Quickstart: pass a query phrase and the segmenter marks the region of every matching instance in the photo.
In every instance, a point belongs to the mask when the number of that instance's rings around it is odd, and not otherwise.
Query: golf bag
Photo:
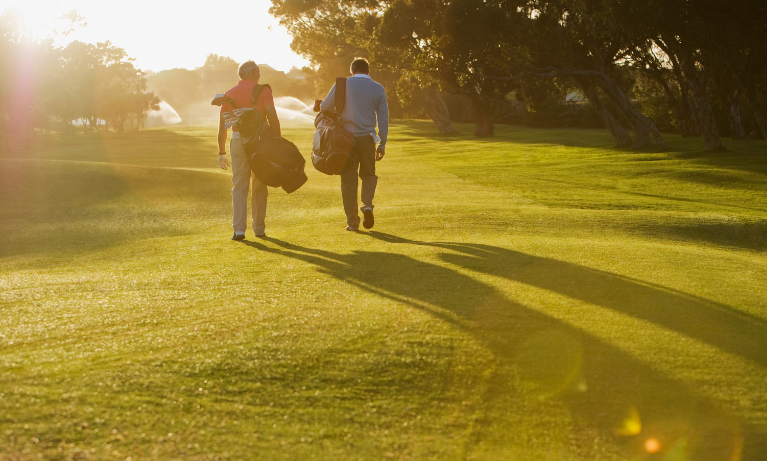
[[[282,187],[287,193],[291,193],[300,188],[308,179],[304,170],[305,160],[296,146],[291,142],[275,134],[271,131],[267,122],[259,112],[254,109],[243,111],[236,123],[243,147],[249,158],[249,164],[256,177],[263,183],[271,187]],[[256,85],[253,89],[252,105],[254,106],[262,90],[270,85]]]
[[[315,119],[315,125],[316,129],[313,140],[312,163],[316,170],[329,175],[338,175],[344,172],[350,162],[351,152],[355,144],[354,135],[347,130],[340,122],[340,117],[345,106],[346,92],[346,78],[337,78],[335,89],[335,111],[328,113],[320,112]]]

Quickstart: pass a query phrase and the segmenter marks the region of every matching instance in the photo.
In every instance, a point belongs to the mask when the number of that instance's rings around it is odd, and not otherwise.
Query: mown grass
[[[614,150],[604,132],[500,127],[497,139],[441,138],[427,122],[402,122],[395,125],[387,158],[380,164],[375,227],[372,232],[346,233],[337,178],[310,171],[307,185],[291,196],[272,190],[265,240],[230,241],[230,176],[215,168],[214,129],[193,127],[62,138],[52,135],[0,159],[0,459],[248,459],[761,460],[767,452],[767,160],[767,144],[754,141],[731,142],[727,153],[703,154],[700,140],[670,137],[667,153]],[[285,131],[307,153],[311,130],[295,126]]]

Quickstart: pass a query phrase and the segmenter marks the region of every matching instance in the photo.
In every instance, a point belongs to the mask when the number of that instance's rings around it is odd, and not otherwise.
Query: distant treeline
[[[619,147],[665,146],[661,130],[675,130],[686,136],[702,136],[707,150],[723,149],[720,136],[764,138],[767,130],[767,5],[764,0],[554,0],[317,0],[313,1],[273,0],[271,11],[294,37],[292,48],[312,62],[304,72],[320,88],[326,88],[335,76],[345,75],[353,56],[369,57],[375,76],[396,98],[391,98],[392,113],[408,115],[429,114],[446,134],[452,131],[447,108],[455,118],[471,117],[476,124],[476,136],[492,136],[494,122],[510,120],[545,126],[605,126]]]
[[[193,70],[178,68],[153,73],[147,77],[148,87],[176,110],[183,119],[199,120],[209,118],[218,112],[211,110],[210,101],[216,93],[222,93],[237,84],[239,63],[228,57],[210,54],[207,58],[203,66]],[[261,82],[270,84],[276,96],[291,96],[303,100],[313,99],[313,84],[304,77],[299,69],[294,68],[288,73],[277,70],[268,65],[260,64]]]
[[[173,69],[155,73],[140,71],[123,49],[113,46],[110,42],[91,44],[74,41],[65,46],[56,46],[54,39],[34,40],[23,34],[18,17],[11,10],[0,14],[0,129],[6,133],[13,132],[19,135],[34,129],[53,129],[75,134],[75,124],[85,125],[85,129],[111,129],[121,132],[128,128],[137,130],[143,127],[150,111],[159,110],[161,101],[168,102],[184,119],[199,120],[216,116],[209,103],[214,94],[223,92],[236,84],[239,64],[231,58],[210,54],[202,66],[193,70]],[[292,96],[305,100],[313,99],[313,83],[302,76],[298,68],[285,73],[261,64],[262,81],[271,84],[277,96]],[[61,18],[73,30],[84,21],[75,11]]]
[[[39,41],[31,40],[22,34],[18,18],[9,11],[0,15],[0,122],[5,132],[34,129],[52,129],[51,123],[70,128],[76,120],[94,129],[104,124],[118,131],[124,131],[127,122],[136,129],[141,126],[150,110],[156,110],[160,101],[152,92],[148,92],[144,73],[137,69],[124,50],[107,42],[94,45],[75,41],[64,47],[55,46],[53,39]],[[83,19],[71,12],[70,20],[75,23]]]

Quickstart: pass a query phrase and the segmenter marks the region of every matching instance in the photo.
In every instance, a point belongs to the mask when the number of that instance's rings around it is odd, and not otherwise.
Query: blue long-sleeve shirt
[[[373,80],[367,74],[356,74],[346,80],[346,101],[344,109],[341,115],[341,122],[347,130],[356,136],[375,135],[376,121],[378,126],[378,134],[381,139],[380,146],[385,146],[387,141],[389,120],[387,100],[383,86]],[[322,102],[320,109],[324,111],[332,110],[335,105],[335,93],[336,89],[335,84]]]

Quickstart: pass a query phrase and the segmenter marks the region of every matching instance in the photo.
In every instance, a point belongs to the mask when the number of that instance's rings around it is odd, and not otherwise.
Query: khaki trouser
[[[247,201],[250,183],[252,178],[252,196],[251,205],[252,229],[257,236],[265,233],[265,220],[267,205],[268,190],[266,185],[260,182],[252,172],[248,161],[248,157],[243,148],[239,137],[234,137],[230,143],[230,147],[232,171],[232,184],[233,228],[236,233],[244,234],[247,227]]]
[[[375,154],[376,146],[374,138],[369,135],[364,136],[355,136],[355,146],[351,153],[351,164],[341,175],[342,198],[348,225],[355,228],[359,226],[360,220],[357,207],[358,177],[362,180],[361,193],[361,200],[364,207],[373,207],[373,201],[378,178],[375,173]]]

